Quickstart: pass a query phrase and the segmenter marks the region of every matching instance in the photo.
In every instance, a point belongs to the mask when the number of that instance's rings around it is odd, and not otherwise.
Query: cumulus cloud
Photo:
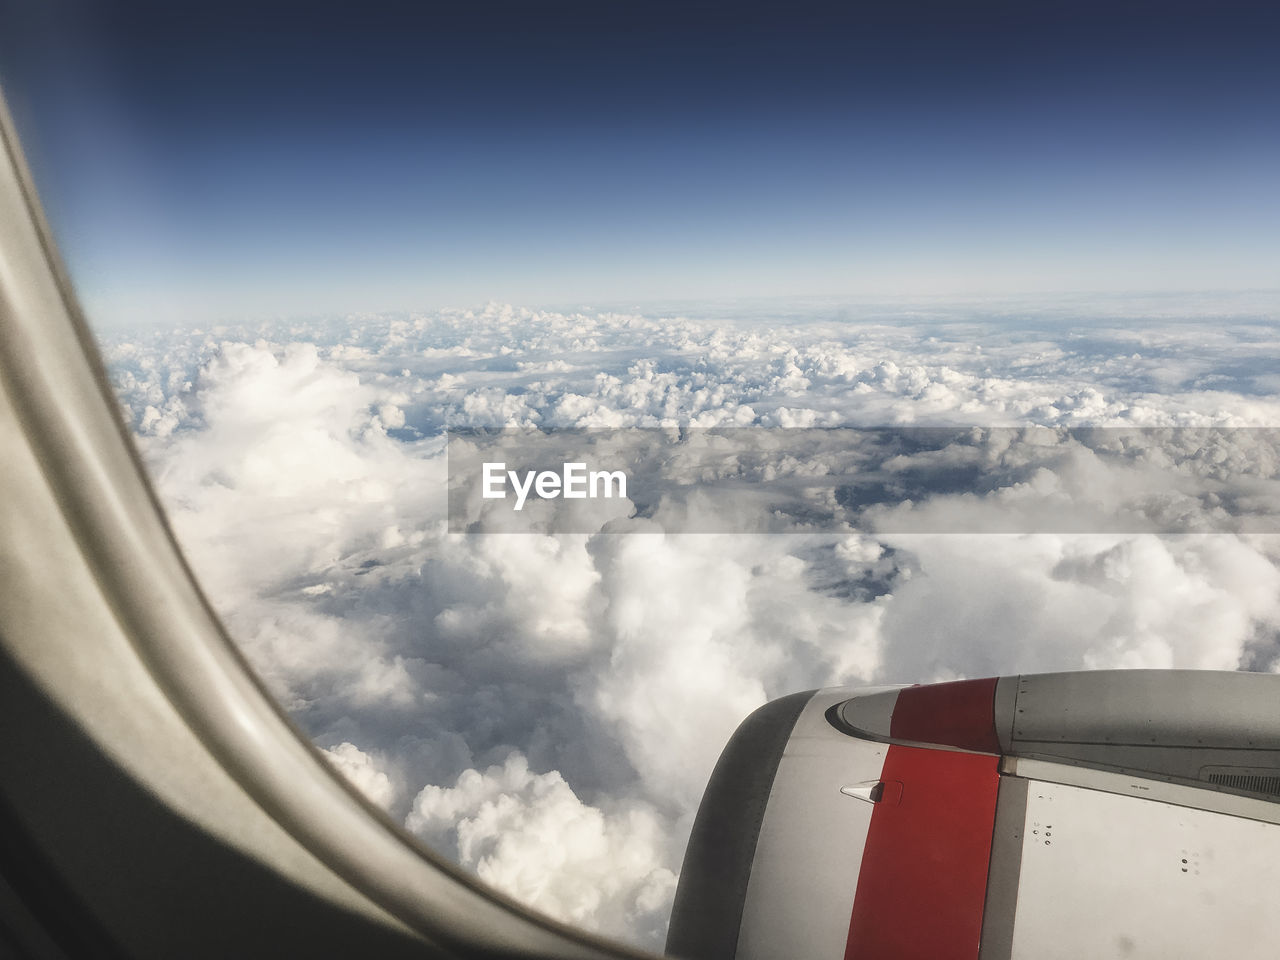
[[[739,720],[767,698],[826,684],[922,681],[1047,669],[1154,666],[1274,669],[1280,660],[1280,545],[1268,535],[1091,533],[939,534],[948,517],[1017,510],[1020,483],[1079,505],[1138,502],[1144,511],[1209,510],[1200,493],[1227,474],[1276,481],[1275,446],[1247,441],[1182,449],[1172,432],[1114,452],[1080,445],[1066,427],[1280,427],[1279,343],[1271,313],[1196,303],[1187,317],[1143,304],[1066,304],[821,308],[780,321],[743,314],[656,317],[605,312],[566,314],[492,305],[482,310],[122,335],[104,346],[120,398],[186,551],[247,657],[334,765],[395,818],[494,885],[547,913],[653,947],[660,945],[685,839],[710,766]],[[573,535],[449,533],[444,428],[746,428],[752,443],[729,454],[711,440],[688,443],[670,465],[674,479],[766,477],[803,486],[839,467],[823,450],[791,450],[760,428],[904,426],[1015,427],[1009,442],[889,451],[873,503],[929,519],[922,533],[902,524],[842,533],[808,523],[800,510],[760,524],[761,505],[742,487],[700,504],[666,489],[667,500],[613,502]],[[780,530],[776,533],[662,534],[662,511],[721,511],[725,530]],[[834,489],[808,506],[825,517],[849,508]],[[1038,450],[1030,426],[1051,428],[1052,447]],[[1152,477],[1181,478],[1153,500]]]
[[[662,915],[670,909],[677,877],[666,864],[668,854],[663,824],[643,805],[624,806],[608,813],[582,802],[558,772],[532,773],[524,756],[513,751],[502,765],[464,772],[452,787],[426,786],[416,798],[405,824],[500,890],[557,919],[613,931],[631,931],[634,936],[652,943],[663,935]]]
[[[379,769],[372,757],[349,742],[344,742],[331,749],[322,751],[330,763],[339,771],[366,797],[378,807],[388,808],[394,796],[393,788],[387,775]]]
[[[1262,634],[1274,640],[1280,625],[1280,579],[1273,538],[1036,535],[940,536],[898,535],[888,543],[912,557],[913,575],[899,582],[881,624],[886,659],[885,676],[938,680],[979,675],[1076,669],[1157,668],[1236,669],[1248,664],[1250,647]]]

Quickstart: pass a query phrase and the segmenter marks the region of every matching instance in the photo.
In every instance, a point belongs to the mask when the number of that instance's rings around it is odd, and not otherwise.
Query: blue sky
[[[137,2],[83,5],[57,0],[41,14],[4,6],[3,75],[51,218],[91,315],[103,322],[201,320],[468,305],[492,299],[559,306],[729,297],[1271,288],[1279,285],[1280,241],[1280,66],[1269,47],[1280,16],[1248,7],[1203,9],[1175,4],[931,4],[760,7],[720,4],[473,4],[460,11],[427,4],[224,3],[205,7]]]

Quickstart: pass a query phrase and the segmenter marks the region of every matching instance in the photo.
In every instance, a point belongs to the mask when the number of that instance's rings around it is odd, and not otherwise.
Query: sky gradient
[[[91,316],[106,324],[434,308],[497,301],[567,306],[736,297],[1276,288],[1280,283],[1280,59],[1273,56],[1280,14],[1226,4],[1209,11],[1180,5],[900,4],[891,9],[705,4],[476,4],[461,12],[429,5],[223,4],[191,9],[156,3],[77,4],[59,0],[38,13],[4,4],[3,78],[52,221]]]

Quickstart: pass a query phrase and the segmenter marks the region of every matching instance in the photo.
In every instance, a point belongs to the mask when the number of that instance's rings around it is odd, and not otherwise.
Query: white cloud
[[[917,569],[898,584],[880,625],[886,652],[883,679],[903,682],[948,679],[964,676],[1090,668],[1158,668],[1239,669],[1258,631],[1280,632],[1280,572],[1259,543],[1231,537],[1070,536],[1042,535],[901,535],[885,538],[892,547],[910,554]]]
[[[608,813],[582,802],[558,772],[532,774],[525,757],[514,751],[501,766],[463,772],[453,787],[426,786],[416,798],[405,825],[454,857],[496,888],[559,920],[589,925],[604,932],[654,942],[662,936],[662,915],[669,909],[677,878],[668,866],[664,827],[651,809],[635,803]]]
[[[371,756],[349,742],[344,742],[323,752],[327,759],[374,804],[385,809],[390,807],[394,796],[394,789],[386,773],[379,769]]]

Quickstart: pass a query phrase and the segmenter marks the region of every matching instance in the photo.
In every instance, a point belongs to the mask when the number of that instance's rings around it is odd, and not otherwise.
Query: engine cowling
[[[1249,927],[1274,914],[1261,882],[1280,850],[1280,676],[1186,671],[1106,671],[1004,677],[907,687],[839,688],[796,694],[767,704],[745,720],[723,752],[704,794],[687,851],[670,926],[667,953],[685,960],[928,960],[1193,955],[1186,946],[1203,940],[1206,956],[1222,948],[1222,932],[1254,902]],[[1238,950],[1246,955],[1273,956],[1280,937],[1280,918]]]

